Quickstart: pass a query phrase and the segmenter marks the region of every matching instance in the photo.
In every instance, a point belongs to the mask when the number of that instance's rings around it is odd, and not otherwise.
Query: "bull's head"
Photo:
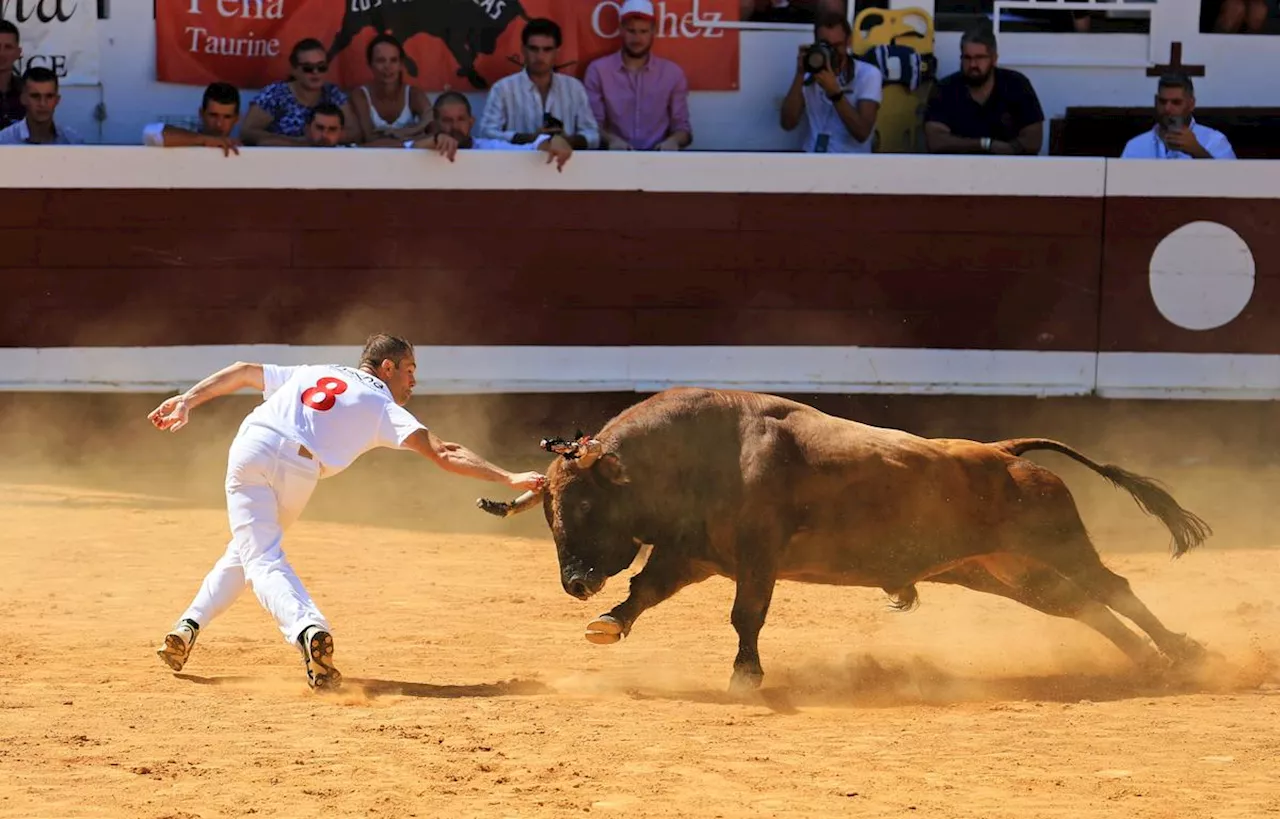
[[[541,447],[558,456],[548,470],[546,488],[540,493],[528,491],[511,503],[499,503],[482,499],[478,503],[485,511],[503,517],[532,508],[540,499],[557,547],[562,584],[566,592],[580,599],[587,599],[601,590],[609,577],[622,571],[632,564],[640,548],[635,536],[631,504],[627,502],[626,493],[630,480],[619,456],[606,450],[605,444],[594,437],[580,436],[573,440],[555,438],[542,440]]]

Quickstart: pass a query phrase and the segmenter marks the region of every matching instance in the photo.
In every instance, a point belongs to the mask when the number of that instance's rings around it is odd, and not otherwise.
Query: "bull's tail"
[[[1133,473],[1113,464],[1099,464],[1065,444],[1049,439],[1025,438],[997,442],[990,444],[1016,457],[1030,451],[1047,450],[1065,455],[1103,476],[1114,485],[1129,492],[1143,511],[1159,519],[1170,530],[1173,540],[1175,558],[1202,544],[1212,531],[1209,525],[1197,515],[1182,508],[1158,481]]]

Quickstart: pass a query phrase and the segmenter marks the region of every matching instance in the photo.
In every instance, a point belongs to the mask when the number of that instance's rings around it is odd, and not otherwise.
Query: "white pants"
[[[262,427],[244,425],[230,447],[225,487],[232,538],[225,552],[204,580],[189,608],[181,617],[193,619],[202,629],[231,605],[248,584],[261,604],[273,616],[286,642],[295,643],[304,630],[313,624],[329,631],[329,626],[294,572],[282,550],[283,532],[299,517],[319,480],[320,464],[299,454],[298,444]]]

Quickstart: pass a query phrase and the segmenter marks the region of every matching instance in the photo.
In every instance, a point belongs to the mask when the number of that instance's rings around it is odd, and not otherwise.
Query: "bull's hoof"
[[[757,670],[736,669],[732,675],[729,687],[729,691],[736,694],[749,693],[758,690],[762,684],[764,675],[763,671]]]
[[[584,636],[591,643],[602,645],[617,643],[625,636],[623,625],[615,618],[606,614],[597,618],[588,625]]]

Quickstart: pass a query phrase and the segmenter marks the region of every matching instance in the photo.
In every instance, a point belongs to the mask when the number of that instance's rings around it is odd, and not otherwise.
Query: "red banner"
[[[348,89],[370,80],[364,47],[380,30],[392,33],[405,45],[409,82],[428,91],[457,90],[465,92],[483,90],[500,78],[519,70],[520,35],[527,18],[547,17],[559,23],[564,33],[559,62],[573,64],[561,70],[581,78],[590,61],[620,48],[618,13],[621,0],[161,0],[156,7],[157,73],[158,81],[201,86],[223,80],[243,89],[255,89],[289,77],[288,55],[295,42],[307,38],[318,38],[330,52],[333,81]],[[654,52],[679,64],[687,74],[691,90],[737,90],[739,71],[738,31],[694,26],[694,0],[660,0],[653,4],[658,18]],[[709,22],[738,20],[739,0],[696,0],[700,19]]]

